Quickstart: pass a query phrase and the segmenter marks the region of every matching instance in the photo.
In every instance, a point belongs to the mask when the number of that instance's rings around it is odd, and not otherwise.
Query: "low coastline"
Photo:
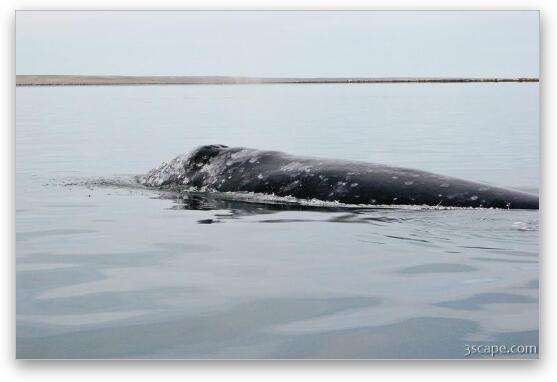
[[[50,75],[16,75],[16,86],[56,86],[133,85],[188,85],[209,84],[220,85],[243,84],[348,84],[414,83],[474,83],[485,82],[490,83],[507,82],[539,82],[539,78],[407,78],[403,77],[383,78],[360,78],[356,77],[350,78],[276,78],[266,77],[262,78],[254,77],[206,76],[128,76]]]

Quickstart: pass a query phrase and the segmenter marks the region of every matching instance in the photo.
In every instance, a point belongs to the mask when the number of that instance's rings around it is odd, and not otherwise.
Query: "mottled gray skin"
[[[385,205],[415,205],[525,209],[539,209],[539,200],[536,195],[411,169],[355,161],[323,159],[295,156],[276,151],[264,151],[240,147],[232,148],[221,145],[208,145],[197,148],[190,153],[179,157],[152,170],[139,180],[146,186],[162,187],[185,186],[205,190],[225,192],[249,192],[289,196],[304,199],[315,199],[352,204]]]

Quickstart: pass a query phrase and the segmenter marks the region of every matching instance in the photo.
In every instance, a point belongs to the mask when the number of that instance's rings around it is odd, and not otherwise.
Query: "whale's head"
[[[186,167],[188,167],[192,170],[194,170],[202,167],[209,163],[213,158],[217,156],[229,147],[228,146],[217,144],[212,145],[205,145],[198,147],[190,152],[188,156]]]
[[[203,176],[199,177],[200,170],[208,164],[222,152],[229,147],[222,145],[205,145],[197,148],[186,154],[181,155],[168,162],[164,162],[159,166],[151,170],[144,176],[137,178],[142,185],[158,187],[169,185],[189,185],[194,184],[203,179]]]

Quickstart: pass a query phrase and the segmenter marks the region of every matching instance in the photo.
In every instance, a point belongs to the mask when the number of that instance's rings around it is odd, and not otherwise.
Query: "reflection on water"
[[[17,110],[16,226],[17,234],[17,357],[22,358],[464,358],[466,344],[538,345],[538,211],[471,209],[399,208],[370,208],[276,202],[215,194],[158,192],[139,187],[128,174],[137,174],[190,147],[205,143],[224,143],[248,129],[257,148],[263,141],[280,143],[280,150],[303,154],[330,152],[328,156],[370,160],[368,151],[386,163],[409,165],[415,157],[421,162],[410,166],[446,173],[475,180],[486,179],[503,185],[537,188],[528,169],[536,163],[537,151],[523,151],[527,134],[536,124],[537,113],[529,113],[530,88],[463,87],[451,86],[418,88],[365,87],[353,88],[257,87],[133,88],[18,89]],[[505,145],[489,144],[494,158],[470,156],[468,163],[456,143],[449,148],[447,142],[423,140],[427,155],[417,155],[415,145],[424,135],[443,138],[449,125],[454,143],[488,131],[493,123],[518,133],[504,135]],[[273,118],[238,111],[239,105],[253,105],[254,98],[279,101],[262,105]],[[289,123],[299,126],[300,140],[283,139],[281,127]],[[414,136],[392,137],[392,145],[377,120]],[[342,115],[357,139],[337,138]],[[358,142],[372,142],[376,131],[381,148],[362,147]],[[321,126],[320,135],[312,135],[302,126]],[[139,116],[124,116],[121,111],[136,107]],[[464,132],[453,126],[469,122],[472,114],[474,120]],[[190,104],[179,97],[196,90]],[[369,94],[375,94],[380,105],[370,104]],[[220,106],[219,119],[207,111]],[[426,120],[432,123],[427,130],[417,122]],[[183,130],[184,142],[173,146]],[[508,176],[514,166],[520,167],[513,178]],[[256,121],[262,128],[249,130]],[[385,103],[380,92],[389,93]],[[503,178],[517,182],[504,185]],[[141,151],[133,143],[141,140]],[[153,125],[159,133],[153,139]]]

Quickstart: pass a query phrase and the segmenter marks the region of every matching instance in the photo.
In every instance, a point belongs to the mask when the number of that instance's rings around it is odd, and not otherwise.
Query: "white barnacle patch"
[[[287,192],[293,190],[298,187],[299,187],[301,183],[300,182],[299,180],[295,180],[287,185],[282,187],[281,188],[282,191]]]
[[[187,177],[184,177],[182,184],[187,185],[190,181],[191,180]]]
[[[191,155],[190,153],[178,156],[169,162],[163,162],[162,164],[148,172],[144,177],[140,178],[140,181],[143,185],[159,187],[172,182],[181,182],[185,176],[184,169]]]
[[[398,199],[398,197],[393,197],[393,201],[397,201]]]
[[[254,156],[249,159],[249,163],[256,163],[258,161],[258,157]]]
[[[471,196],[470,199],[470,200],[474,201],[478,199],[478,196],[474,195],[475,196]]]
[[[411,181],[405,181],[404,184],[407,185],[411,185],[415,182]]]
[[[261,173],[259,174],[258,174],[257,178],[259,179],[263,179],[264,177]]]
[[[398,179],[398,176],[392,176],[392,179]]]
[[[305,165],[299,162],[294,161],[282,166],[281,166],[279,170],[285,172],[300,172],[305,171],[305,169],[309,168],[312,166]]]
[[[371,199],[371,203],[374,204],[376,203],[376,199]]]
[[[450,184],[448,183],[444,183],[440,184],[440,187],[445,188],[451,187],[450,186]]]
[[[443,194],[439,194],[436,196],[440,197],[443,197]]]
[[[353,183],[349,186],[352,188],[356,187],[360,184],[356,183]]]
[[[231,154],[230,157],[233,160],[240,160],[240,159],[245,161],[246,160],[246,156],[249,155],[253,154],[253,150],[243,149],[240,150]]]

